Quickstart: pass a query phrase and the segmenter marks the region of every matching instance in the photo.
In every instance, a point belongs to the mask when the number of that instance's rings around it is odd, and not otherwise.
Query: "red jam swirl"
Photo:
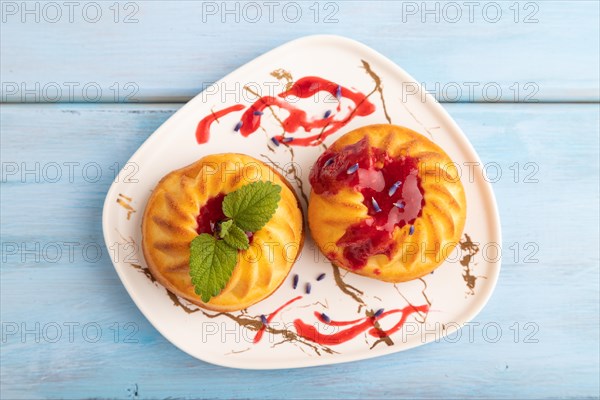
[[[300,319],[294,320],[294,325],[298,335],[308,340],[324,345],[338,345],[346,342],[366,331],[372,337],[380,338],[389,336],[401,329],[410,315],[420,312],[427,313],[430,307],[426,304],[419,306],[409,305],[402,309],[395,309],[383,312],[377,317],[373,316],[351,321],[341,321],[325,320],[321,314],[317,312],[314,313],[315,317],[322,323],[331,326],[341,327],[342,326],[351,326],[332,334],[325,334],[320,332],[315,325],[306,323]],[[398,313],[402,313],[401,318],[397,323],[387,330],[379,329],[375,326],[375,322],[387,316]]]
[[[307,133],[315,129],[322,129],[319,134],[300,138],[294,137],[290,144],[302,146],[308,146],[320,144],[326,138],[340,129],[356,116],[367,116],[375,111],[374,105],[368,101],[366,96],[359,92],[354,92],[335,83],[319,77],[309,76],[300,79],[293,84],[288,90],[281,93],[276,97],[270,96],[264,96],[257,100],[249,109],[245,111],[241,119],[242,123],[240,131],[243,136],[248,136],[256,131],[260,126],[261,118],[266,108],[273,106],[286,110],[289,114],[281,123],[285,133],[294,133],[301,128]],[[308,98],[322,91],[327,92],[335,97],[346,98],[354,103],[354,107],[350,109],[350,115],[343,119],[336,120],[334,113],[325,118],[309,118],[305,111],[296,107],[292,103],[285,101],[289,97]],[[284,141],[284,135],[274,136],[278,142]],[[341,110],[341,103],[338,101],[337,112]]]
[[[285,133],[296,133],[300,128],[307,132],[317,129],[321,131],[317,134],[304,137],[293,137],[280,135],[273,137],[278,142],[284,142],[290,145],[305,146],[313,146],[318,145],[330,135],[336,132],[347,124],[356,116],[364,116],[372,114],[375,110],[374,104],[369,102],[366,95],[351,90],[331,81],[315,76],[308,76],[298,80],[287,90],[275,96],[264,96],[255,101],[242,115],[237,127],[242,135],[246,137],[257,131],[260,127],[263,114],[268,107],[275,107],[284,110],[288,113],[287,117],[280,121]],[[326,117],[319,116],[315,118],[309,117],[306,112],[287,101],[287,97],[308,98],[319,92],[326,92],[338,99],[336,110],[341,112],[341,99],[345,98],[351,101],[354,105],[349,108],[349,114],[343,118],[339,118],[335,113],[331,113]],[[209,137],[211,124],[226,114],[244,109],[246,107],[238,104],[213,113],[201,120],[196,129],[196,139],[199,144],[206,142]]]
[[[321,91],[325,91],[335,97],[346,98],[354,103],[354,114],[361,116],[365,116],[370,114],[375,111],[375,106],[367,100],[367,96],[359,92],[355,92],[326,79],[314,76],[309,76],[300,79],[293,84],[291,88],[278,95],[282,98],[293,96],[301,98],[307,98],[312,96]],[[340,103],[338,103],[337,110],[341,109]]]
[[[288,301],[268,315],[266,319],[268,325],[273,320],[275,316],[285,308],[291,304],[303,298],[301,297],[303,296],[298,296]],[[261,340],[266,329],[266,325],[263,325],[257,332],[253,340],[253,343],[257,344]]]
[[[198,144],[202,144],[208,142],[210,135],[210,127],[214,121],[218,121],[218,119],[232,112],[239,111],[246,108],[242,105],[237,104],[229,107],[218,111],[213,112],[201,120],[197,126],[196,131],[196,139]]]
[[[420,216],[425,202],[419,173],[417,160],[409,156],[391,157],[380,149],[370,147],[366,137],[356,143],[349,145],[337,152],[328,150],[320,156],[310,174],[310,182],[316,194],[334,195],[345,187],[353,188],[363,194],[363,203],[367,208],[369,217],[350,226],[344,235],[335,244],[342,247],[344,256],[352,268],[357,269],[363,268],[370,256],[384,254],[389,257],[395,249],[396,243],[392,239],[392,234],[395,228],[411,224]]]

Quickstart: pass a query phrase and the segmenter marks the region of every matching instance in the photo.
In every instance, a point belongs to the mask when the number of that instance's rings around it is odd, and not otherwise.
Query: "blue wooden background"
[[[1,2],[1,202],[1,398],[361,398],[483,398],[599,397],[599,102],[599,7],[597,1],[476,2],[472,17],[462,2],[456,7],[443,2],[278,2],[270,21],[267,6],[258,1],[261,20],[247,3],[195,2],[97,2],[101,16],[90,2],[78,2],[71,15],[63,2],[57,3],[61,18],[48,2]],[[249,371],[220,368],[194,359],[169,344],[140,314],[117,277],[102,239],[100,211],[117,164],[121,166],[148,136],[202,87],[264,52],[291,39],[314,33],[342,34],[364,42],[397,62],[440,98],[487,163],[497,163],[503,175],[493,184],[501,212],[504,242],[502,271],[496,292],[476,321],[472,336],[464,329],[461,337],[372,360],[299,370]],[[480,89],[486,86],[501,90],[500,102]],[[495,3],[502,9],[498,20]]]

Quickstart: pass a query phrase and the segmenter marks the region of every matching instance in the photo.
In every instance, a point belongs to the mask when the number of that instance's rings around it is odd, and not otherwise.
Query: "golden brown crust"
[[[308,210],[309,227],[313,238],[320,249],[334,264],[358,274],[389,282],[402,282],[422,277],[435,269],[448,257],[460,240],[466,219],[466,198],[458,170],[449,157],[439,146],[420,134],[404,127],[383,124],[362,127],[346,134],[329,147],[330,151],[336,152],[367,137],[370,146],[386,151],[393,159],[404,155],[417,159],[425,202],[421,216],[417,218],[414,224],[414,234],[409,235],[410,226],[396,227],[392,233],[392,239],[395,243],[395,247],[390,256],[380,254],[369,257],[365,266],[354,270],[344,255],[343,248],[335,244],[352,225],[368,218],[368,209],[363,203],[363,195],[352,188],[344,188],[335,194],[311,192]]]
[[[268,297],[282,284],[300,253],[304,242],[304,235],[302,210],[295,192],[287,180],[276,171],[264,163],[247,155],[228,153],[207,156],[188,166],[168,174],[159,182],[149,199],[144,214],[142,225],[143,240],[142,245],[144,257],[150,271],[157,281],[171,292],[199,306],[216,311],[232,311],[244,309]],[[189,273],[189,244],[197,234],[196,218],[202,205],[209,199],[221,193],[227,194],[248,183],[259,180],[272,182],[282,187],[281,198],[274,216],[262,229],[254,234],[250,248],[239,253],[238,262],[228,283],[222,292],[207,303],[202,302],[199,296],[195,294]]]

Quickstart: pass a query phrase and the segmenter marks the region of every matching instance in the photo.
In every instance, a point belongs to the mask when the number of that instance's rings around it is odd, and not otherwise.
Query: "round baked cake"
[[[358,274],[389,282],[401,282],[418,278],[429,273],[441,264],[459,242],[464,227],[466,215],[466,200],[458,169],[446,153],[429,139],[405,127],[381,124],[362,127],[346,134],[333,143],[317,160],[310,174],[311,192],[308,211],[309,223],[312,236],[321,251],[336,265]]]
[[[264,163],[247,155],[229,153],[206,156],[193,164],[168,174],[156,186],[146,206],[142,226],[144,256],[149,269],[155,279],[173,293],[202,307],[218,311],[231,311],[244,309],[268,297],[281,285],[301,251],[304,239],[302,211],[295,193],[287,181],[273,169]],[[222,203],[225,196],[245,185],[257,181],[269,181],[281,187],[280,198],[276,212],[265,226],[252,234],[248,233],[251,246],[246,250],[238,250],[237,263],[225,288],[216,296],[204,303],[196,293],[189,274],[190,242],[201,233],[213,234],[218,222],[225,218],[222,209]]]

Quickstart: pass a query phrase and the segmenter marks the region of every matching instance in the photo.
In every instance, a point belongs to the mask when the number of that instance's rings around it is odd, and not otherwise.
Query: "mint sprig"
[[[255,232],[263,227],[270,219],[276,210],[280,195],[281,187],[268,182],[257,182],[244,186],[238,190],[229,194],[224,198],[223,205],[223,211],[225,215],[233,220],[238,227],[245,231]]]
[[[196,292],[201,298],[203,302],[208,302],[213,297],[218,295],[226,286],[238,261],[238,250],[245,250],[249,248],[249,241],[247,233],[253,233],[263,228],[272,217],[277,209],[280,198],[281,187],[270,182],[261,181],[246,185],[237,190],[226,195],[223,201],[222,211],[229,218],[217,224],[214,234],[203,233],[193,239],[190,246],[189,272]]]

